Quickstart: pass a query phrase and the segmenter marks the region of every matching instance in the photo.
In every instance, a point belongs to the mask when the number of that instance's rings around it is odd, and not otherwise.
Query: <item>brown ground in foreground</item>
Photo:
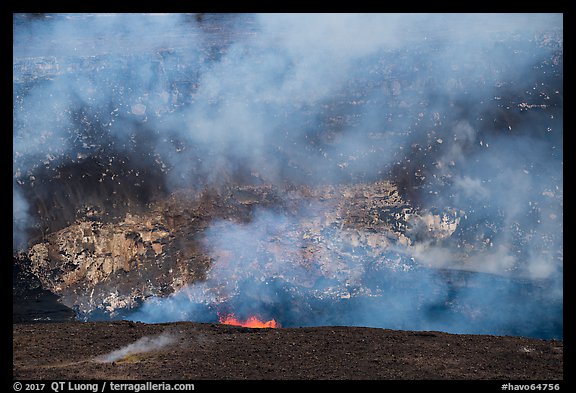
[[[121,321],[85,323],[75,322],[59,323],[13,324],[13,375],[15,379],[143,379],[148,380],[197,379],[452,379],[563,380],[563,341],[541,340],[527,338],[478,335],[458,335],[436,332],[418,332],[356,327],[325,327],[266,329],[251,329],[225,325],[192,323],[144,324]],[[152,346],[161,341],[159,337],[169,338],[167,344],[147,352],[128,353],[113,362],[103,362],[97,358],[135,342],[144,337],[149,337],[148,344]]]

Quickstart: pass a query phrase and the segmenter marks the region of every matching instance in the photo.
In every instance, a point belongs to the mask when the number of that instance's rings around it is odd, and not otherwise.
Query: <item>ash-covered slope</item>
[[[336,380],[360,379],[383,380],[523,380],[545,381],[552,384],[563,379],[563,341],[476,335],[454,335],[438,332],[410,332],[368,328],[331,326],[325,327],[282,329],[252,329],[221,325],[190,323],[180,323],[151,325],[128,322],[94,323],[22,324],[14,325],[13,358],[14,379],[29,380],[47,379],[52,380],[200,380],[261,379]]]

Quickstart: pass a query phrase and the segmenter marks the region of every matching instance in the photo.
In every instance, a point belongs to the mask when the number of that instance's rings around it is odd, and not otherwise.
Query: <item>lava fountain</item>
[[[260,320],[257,316],[249,316],[246,320],[242,321],[235,317],[234,314],[228,314],[224,316],[219,316],[219,322],[222,324],[237,326],[247,327],[252,328],[277,328],[281,325],[273,319],[268,321],[264,321]]]

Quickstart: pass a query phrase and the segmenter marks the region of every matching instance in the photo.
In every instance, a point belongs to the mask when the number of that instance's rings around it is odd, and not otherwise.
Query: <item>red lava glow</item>
[[[227,314],[229,315],[219,317],[219,322],[222,324],[237,326],[247,327],[252,328],[277,328],[281,326],[273,319],[265,322],[260,320],[257,316],[251,316],[247,319],[245,321],[241,321],[232,314]]]

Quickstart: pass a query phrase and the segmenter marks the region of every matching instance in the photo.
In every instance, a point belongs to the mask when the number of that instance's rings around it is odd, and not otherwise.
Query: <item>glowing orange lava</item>
[[[265,322],[260,320],[257,316],[250,316],[246,321],[241,321],[232,314],[229,314],[225,316],[219,316],[219,323],[224,324],[238,326],[253,328],[277,328],[281,326],[273,319]]]

